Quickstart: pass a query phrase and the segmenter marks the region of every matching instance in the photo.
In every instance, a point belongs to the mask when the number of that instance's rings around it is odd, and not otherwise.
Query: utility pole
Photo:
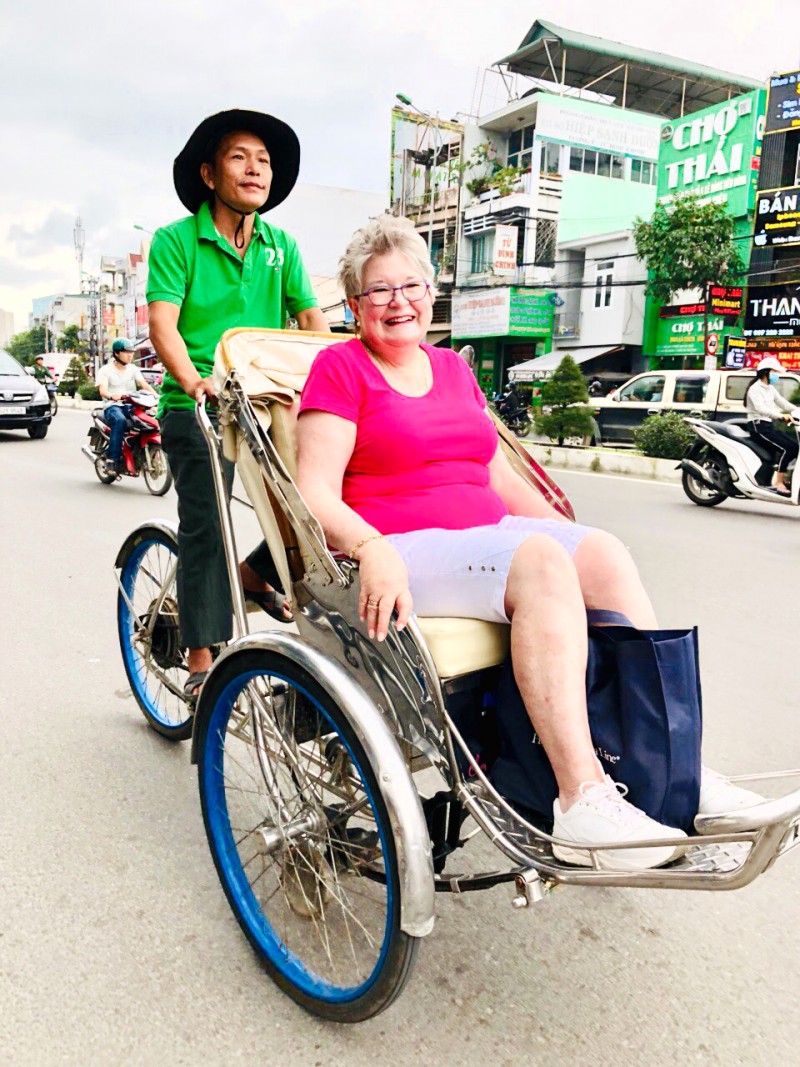
[[[76,219],[73,235],[75,253],[79,269],[79,291],[84,292],[83,265],[84,252],[85,244],[85,233],[80,215]]]

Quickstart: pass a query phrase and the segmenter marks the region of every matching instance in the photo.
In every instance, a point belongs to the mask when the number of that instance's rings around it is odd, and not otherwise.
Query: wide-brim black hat
[[[213,154],[222,137],[229,133],[241,130],[251,133],[262,140],[270,154],[272,173],[272,181],[268,198],[257,212],[262,213],[275,207],[286,199],[297,181],[300,161],[300,144],[294,131],[288,124],[270,115],[250,110],[232,109],[208,117],[199,124],[174,162],[173,175],[176,192],[183,205],[194,215],[211,196],[211,192],[200,175],[201,164],[213,161]]]

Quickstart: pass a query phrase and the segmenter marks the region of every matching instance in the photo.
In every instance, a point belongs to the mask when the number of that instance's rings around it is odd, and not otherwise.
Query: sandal
[[[285,608],[287,601],[285,595],[274,589],[266,592],[251,591],[244,589],[244,598],[251,603],[277,621],[286,624],[293,622],[293,615],[285,615]]]
[[[207,670],[190,673],[185,682],[183,688],[184,695],[188,703],[193,706],[196,704],[198,698],[204,682],[209,672]]]

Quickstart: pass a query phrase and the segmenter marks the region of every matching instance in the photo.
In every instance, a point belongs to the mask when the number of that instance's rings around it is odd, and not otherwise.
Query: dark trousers
[[[177,577],[181,642],[188,648],[203,648],[230,640],[232,633],[232,602],[208,448],[193,411],[179,410],[166,413],[161,421],[162,442],[174,477],[178,501],[179,526],[178,537],[179,553]],[[247,558],[247,563],[269,584],[282,589],[277,571],[268,548],[263,540]],[[223,460],[228,494],[233,482],[234,464]]]
[[[750,430],[754,439],[763,442],[771,451],[780,450],[780,458],[778,464],[778,470],[785,473],[788,469],[789,463],[798,457],[798,444],[795,432],[787,433],[779,429],[771,422],[764,419],[750,421]]]
[[[108,460],[117,462],[121,459],[123,438],[130,421],[131,407],[127,405],[114,404],[107,407],[103,413],[103,417],[110,429],[109,443],[107,454]]]

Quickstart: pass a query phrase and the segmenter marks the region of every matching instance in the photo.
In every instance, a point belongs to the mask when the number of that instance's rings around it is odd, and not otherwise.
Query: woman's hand
[[[358,556],[360,579],[359,618],[367,621],[368,636],[382,642],[386,637],[392,612],[397,611],[396,630],[401,631],[407,623],[413,607],[413,602],[409,588],[407,568],[400,555],[390,543],[383,539],[367,541],[359,550]]]

